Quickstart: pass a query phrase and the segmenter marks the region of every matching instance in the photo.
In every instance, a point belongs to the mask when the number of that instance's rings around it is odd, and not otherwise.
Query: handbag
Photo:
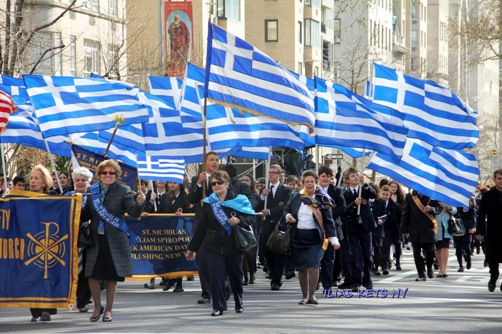
[[[280,221],[274,229],[270,235],[267,241],[267,247],[271,250],[278,253],[283,254],[288,254],[290,249],[290,242],[291,238],[290,231],[290,224],[288,223],[285,230],[281,229],[282,225]]]
[[[250,228],[243,227],[239,225],[235,225],[233,230],[234,242],[235,246],[238,251],[244,252],[257,245],[257,242],[253,232]]]
[[[77,247],[79,248],[83,248],[90,247],[94,246],[94,240],[92,236],[91,225],[90,227],[90,222],[91,221],[81,222],[78,236]]]
[[[466,230],[464,224],[461,219],[452,217],[450,217],[449,224],[449,232],[455,237],[460,237],[465,235],[466,234]]]

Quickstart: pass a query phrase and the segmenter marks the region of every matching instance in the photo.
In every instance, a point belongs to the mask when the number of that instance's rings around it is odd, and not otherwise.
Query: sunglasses
[[[225,182],[220,180],[218,181],[212,181],[211,184],[213,186],[219,185],[223,185]]]
[[[109,175],[107,174],[112,175],[116,175],[116,172],[114,171],[109,171],[111,172],[105,171],[100,172],[101,175]]]

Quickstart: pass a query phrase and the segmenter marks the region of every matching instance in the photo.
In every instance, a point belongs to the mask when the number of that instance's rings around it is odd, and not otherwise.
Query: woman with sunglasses
[[[227,309],[227,303],[225,291],[225,278],[227,274],[235,303],[235,312],[240,313],[244,311],[242,298],[243,288],[243,273],[242,268],[243,252],[236,249],[233,236],[235,224],[248,228],[254,220],[254,211],[250,202],[245,195],[237,195],[229,188],[230,178],[226,171],[217,170],[211,176],[211,185],[213,193],[204,199],[199,225],[193,234],[192,239],[185,254],[188,260],[194,260],[196,252],[203,247],[206,253],[207,261],[211,264],[209,268],[210,286],[213,309],[211,316],[221,316]]]
[[[97,322],[103,314],[103,322],[112,322],[112,309],[118,281],[124,281],[126,276],[132,276],[132,266],[129,234],[124,218],[126,212],[132,217],[140,217],[145,199],[145,194],[140,191],[135,202],[130,188],[117,182],[117,177],[122,172],[119,164],[113,160],[105,160],[99,164],[96,171],[100,181],[90,186],[90,193],[81,214],[81,221],[91,220],[91,229],[95,245],[86,249],[87,256],[85,270],[94,303],[94,309],[90,322]],[[106,308],[101,305],[101,281],[106,281]]]

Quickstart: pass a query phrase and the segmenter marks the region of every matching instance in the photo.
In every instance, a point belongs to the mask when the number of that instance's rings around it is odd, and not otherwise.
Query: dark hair
[[[251,174],[244,174],[240,176],[242,177],[240,178],[244,177],[248,177],[250,179],[251,183],[250,187],[252,192],[255,193],[256,191],[256,182]]]
[[[318,170],[318,175],[325,174],[332,177],[333,176],[333,172],[331,168],[325,165],[321,165]]]
[[[204,163],[205,163],[210,155],[214,155],[218,157],[219,159],[219,157],[218,153],[214,151],[209,151],[211,152],[207,152],[205,155],[204,159]]]
[[[312,170],[305,170],[302,174],[301,179],[302,183],[303,183],[306,177],[310,176],[314,177],[315,181],[317,182],[319,177],[318,176],[316,172]]]
[[[298,177],[297,177],[294,175],[288,175],[285,180],[286,185],[287,184],[291,182],[295,183],[296,184],[300,183],[299,182]]]
[[[497,175],[502,175],[502,169],[499,169],[495,170],[494,174],[494,178],[496,178]]]
[[[140,181],[141,185],[149,186],[148,185],[148,181],[143,179]]]
[[[394,180],[390,180],[388,184],[389,186],[389,188],[392,184],[396,184],[397,188],[396,193],[397,199],[397,203],[403,206],[405,198],[404,192],[401,187],[401,186],[398,182]]]
[[[25,183],[27,182],[25,181],[24,177],[20,176],[15,176],[17,177],[14,177],[13,181],[13,185],[15,185],[20,182]]]
[[[218,170],[211,174],[211,179],[214,180],[219,180],[224,181],[224,182],[229,184],[230,182],[230,178],[227,172],[222,170]]]
[[[229,163],[228,164],[220,166],[220,170],[227,172],[230,178],[235,178],[233,177],[237,176],[237,170],[235,166],[233,164]]]
[[[380,180],[379,185],[380,188],[385,185],[388,185],[390,181],[389,179],[385,178],[384,178]]]

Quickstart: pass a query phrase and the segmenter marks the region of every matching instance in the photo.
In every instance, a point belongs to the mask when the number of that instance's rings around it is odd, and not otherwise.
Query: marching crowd
[[[334,287],[355,291],[373,288],[372,276],[389,275],[392,270],[400,271],[402,248],[412,248],[418,282],[434,278],[447,278],[449,248],[453,241],[459,272],[471,269],[471,255],[483,249],[485,264],[490,269],[489,292],[495,291],[502,256],[502,245],[498,241],[502,234],[502,169],[494,172],[494,187],[478,187],[467,208],[450,206],[413,190],[406,194],[398,182],[384,179],[378,184],[366,182],[363,175],[353,167],[335,174],[326,166],[304,171],[300,179],[292,175],[285,177],[281,165],[273,164],[269,167],[268,183],[263,179],[255,180],[249,173],[238,177],[236,168],[231,164],[220,166],[218,153],[210,152],[205,155],[204,170],[193,178],[189,186],[173,182],[155,181],[155,190],[148,190],[146,181],[136,194],[115,180],[121,171],[117,162],[110,160],[103,161],[97,168],[98,182],[91,186],[92,174],[85,168],[77,168],[71,174],[59,173],[60,188],[45,167],[38,165],[31,172],[28,185],[31,191],[49,194],[83,193],[81,226],[90,226],[91,242],[79,251],[79,276],[76,307],[85,313],[92,297],[94,307],[90,322],[111,322],[117,283],[132,275],[131,253],[124,214],[136,217],[146,213],[195,213],[191,240],[185,254],[186,260],[196,260],[201,291],[199,304],[213,304],[212,316],[222,316],[227,310],[227,300],[233,295],[236,313],[244,313],[243,286],[255,283],[258,267],[266,272],[272,291],[280,290],[284,280],[298,276],[302,296],[298,304],[319,304],[315,294],[321,288],[329,292]],[[237,247],[233,235],[238,227],[253,230],[258,246],[243,250]],[[276,228],[290,235],[290,250],[286,253],[272,250],[270,238]],[[50,321],[56,309],[32,309],[32,321]],[[166,291],[175,286],[174,292],[182,292],[182,277],[160,281]],[[464,228],[464,234],[452,233],[452,224],[459,220]],[[24,178],[14,179],[14,187],[24,188]],[[106,307],[101,302],[101,290],[106,290]],[[156,288],[154,278],[144,288]]]

